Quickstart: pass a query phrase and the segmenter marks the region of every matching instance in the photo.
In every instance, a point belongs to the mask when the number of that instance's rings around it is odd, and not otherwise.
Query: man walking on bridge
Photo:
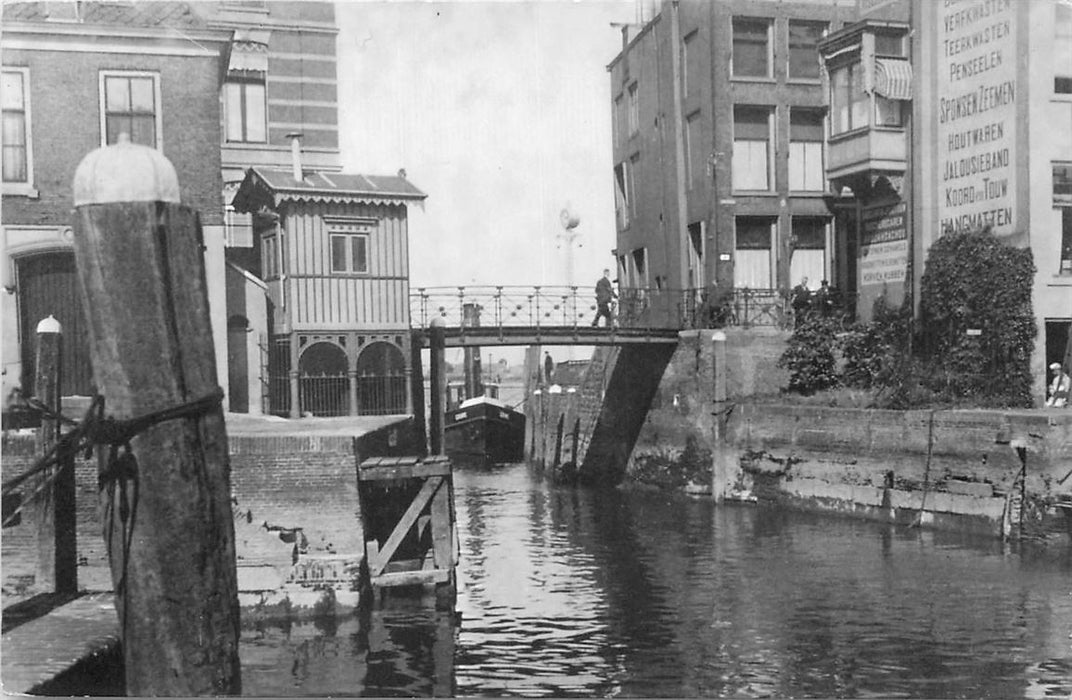
[[[599,279],[596,285],[595,290],[597,305],[597,311],[592,323],[592,327],[597,327],[600,317],[606,317],[606,327],[612,327],[614,323],[613,317],[610,306],[612,299],[616,299],[617,295],[614,291],[609,277],[610,273],[610,269],[604,269],[603,273],[603,277]]]

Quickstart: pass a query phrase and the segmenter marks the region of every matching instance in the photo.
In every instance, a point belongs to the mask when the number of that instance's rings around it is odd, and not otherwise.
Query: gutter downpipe
[[[686,193],[685,153],[683,127],[682,101],[683,97],[681,67],[681,38],[679,14],[679,0],[673,0],[670,5],[671,19],[671,62],[673,81],[673,106],[675,153],[675,190],[676,198],[678,254],[678,288],[684,288],[688,273],[688,250],[689,242],[687,221],[688,213]]]

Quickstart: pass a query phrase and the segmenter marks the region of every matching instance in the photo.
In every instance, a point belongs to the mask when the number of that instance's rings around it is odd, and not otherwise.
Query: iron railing
[[[411,322],[415,327],[426,328],[433,318],[441,317],[449,328],[477,325],[484,327],[572,328],[589,326],[596,317],[597,305],[591,288],[552,286],[419,287],[411,293]],[[761,326],[788,329],[793,328],[793,312],[787,291],[775,289],[725,288],[695,289],[622,288],[614,305],[615,322],[622,328],[682,329],[733,326],[746,327]]]

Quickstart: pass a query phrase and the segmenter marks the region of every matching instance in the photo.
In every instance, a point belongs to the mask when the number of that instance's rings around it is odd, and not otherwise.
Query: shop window
[[[1060,263],[1059,270],[1061,274],[1065,274],[1072,275],[1072,206],[1061,207],[1061,224],[1062,230]]]
[[[738,190],[758,190],[765,191],[770,189],[770,123],[771,109],[767,107],[745,106],[739,105],[734,107],[734,145],[732,165],[733,189]]]
[[[820,192],[826,189],[823,157],[824,125],[824,115],[822,110],[816,109],[792,107],[790,113],[790,136],[788,168],[790,190]]]
[[[732,72],[734,77],[751,77],[768,78],[771,74],[771,21],[766,19],[734,17],[732,21]]]
[[[773,219],[765,217],[737,217],[735,223],[735,247],[734,286],[738,288],[763,289],[772,289],[772,270],[773,266],[772,253],[772,234],[775,223]]]
[[[790,20],[788,26],[788,75],[790,79],[818,80],[820,76],[820,64],[817,46],[819,41],[825,33],[827,27],[826,23]]]
[[[793,217],[791,222],[792,230],[792,255],[790,265],[790,280],[794,285],[806,276],[809,281],[808,286],[813,289],[818,287],[822,279],[826,278],[826,235],[828,219],[817,217]]]

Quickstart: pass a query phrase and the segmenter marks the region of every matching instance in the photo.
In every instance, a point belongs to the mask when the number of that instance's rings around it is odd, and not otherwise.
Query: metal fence
[[[473,324],[472,309],[478,310],[480,327],[576,328],[591,325],[596,316],[597,306],[593,292],[589,288],[544,286],[530,287],[474,286],[458,287],[417,288],[411,295],[411,319],[415,326],[426,329],[433,318],[441,317],[449,328]],[[622,328],[694,328],[732,326],[746,327],[761,326],[789,329],[793,327],[793,314],[787,291],[775,289],[726,288],[698,289],[622,288],[614,304],[615,321]]]

